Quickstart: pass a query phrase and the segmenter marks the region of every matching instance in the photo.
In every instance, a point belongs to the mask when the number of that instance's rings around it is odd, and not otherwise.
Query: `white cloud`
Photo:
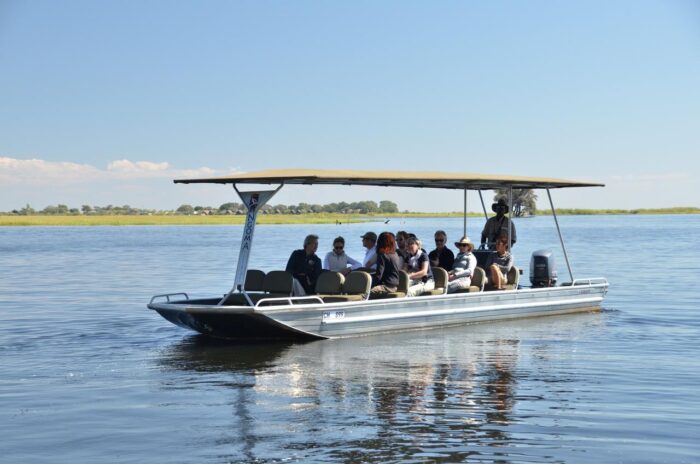
[[[123,180],[160,177],[167,178],[216,176],[229,174],[233,171],[216,170],[208,167],[203,167],[192,169],[176,169],[166,162],[134,161],[124,159],[112,161],[103,169],[87,164],[82,164],[67,162],[54,162],[37,159],[18,159],[6,157],[0,157],[0,182],[6,185],[12,184],[33,185],[68,185],[90,183],[97,181],[116,180]]]

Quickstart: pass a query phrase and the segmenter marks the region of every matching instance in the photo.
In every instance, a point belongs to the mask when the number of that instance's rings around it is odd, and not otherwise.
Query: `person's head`
[[[507,251],[509,247],[509,243],[508,236],[505,234],[500,234],[496,240],[496,250],[499,254],[503,254]]]
[[[407,241],[407,248],[411,255],[415,255],[422,247],[422,243],[420,239],[419,239],[414,235],[409,237]]]
[[[305,237],[304,242],[304,251],[310,255],[315,253],[318,247],[318,235],[310,234]]]
[[[408,238],[408,233],[405,231],[398,231],[396,235],[396,241],[398,249],[403,250],[406,248],[406,242]]]
[[[442,250],[446,245],[446,241],[447,237],[446,233],[442,230],[439,230],[435,232],[434,236],[436,247],[438,250]]]
[[[372,248],[375,246],[377,239],[377,235],[373,232],[369,231],[371,232],[367,232],[362,236],[361,237],[363,246],[368,249]]]
[[[506,201],[506,200],[502,198],[497,201],[497,202],[492,204],[492,210],[500,217],[506,214],[509,210],[509,206]]]
[[[474,249],[474,245],[470,238],[467,236],[463,236],[459,241],[455,242],[455,246],[458,248],[459,252],[470,253]]]
[[[343,237],[339,236],[334,239],[333,244],[333,252],[338,255],[342,255],[344,253],[344,249],[345,241]]]
[[[396,242],[393,233],[389,232],[384,232],[379,235],[376,247],[377,253],[386,254],[391,254],[396,252]]]

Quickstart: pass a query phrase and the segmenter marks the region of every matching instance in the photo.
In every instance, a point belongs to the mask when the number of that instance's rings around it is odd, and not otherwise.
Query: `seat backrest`
[[[517,288],[519,282],[520,270],[516,266],[512,266],[510,270],[508,271],[507,276],[507,285],[512,285]]]
[[[321,273],[318,278],[316,284],[316,293],[319,294],[336,295],[342,293],[342,287],[345,280],[344,276],[341,273],[337,272],[326,271]]]
[[[448,279],[449,279],[448,274],[446,270],[440,267],[432,267],[432,270],[434,282],[434,288],[437,290],[442,289],[446,291]]]
[[[271,271],[265,276],[263,288],[265,292],[291,295],[292,289],[293,277],[291,273],[284,271]]]
[[[244,285],[244,290],[251,292],[262,292],[264,287],[265,274],[264,271],[252,269],[248,269],[246,273],[246,277]]]
[[[471,281],[471,286],[475,286],[480,288],[480,291],[483,291],[486,281],[486,276],[485,272],[483,268],[477,266],[474,271]]]
[[[408,293],[409,283],[409,278],[408,274],[404,271],[399,271],[399,284],[397,290],[398,292],[407,293]]]
[[[369,295],[371,284],[371,278],[368,273],[361,271],[352,271],[346,277],[342,287],[343,294],[360,294],[365,296]]]

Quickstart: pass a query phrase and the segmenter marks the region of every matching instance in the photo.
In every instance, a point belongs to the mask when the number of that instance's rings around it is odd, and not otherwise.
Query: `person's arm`
[[[362,267],[362,263],[358,261],[346,254],[348,264],[352,265],[351,266],[351,269],[357,269],[361,267]]]
[[[290,256],[287,263],[285,270],[285,271],[290,273],[295,274],[296,262],[296,251],[294,251]]]
[[[323,269],[330,270],[330,268],[329,257],[332,252],[330,252],[325,255],[323,263]]]
[[[454,258],[455,260],[454,254],[449,248],[445,248],[445,253],[444,264],[443,268],[447,270],[448,270],[452,269],[454,262]]]
[[[377,258],[377,264],[376,271],[373,276],[373,281],[375,281],[377,285],[381,284],[382,277],[384,273],[386,261],[382,258]]]
[[[516,243],[517,236],[516,231],[516,229],[513,221],[511,221],[511,245]]]
[[[371,267],[376,265],[377,261],[377,255],[375,252],[367,261],[365,264],[365,267],[371,268]]]

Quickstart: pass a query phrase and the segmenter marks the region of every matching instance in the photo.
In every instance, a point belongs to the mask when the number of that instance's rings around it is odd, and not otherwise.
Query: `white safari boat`
[[[438,172],[352,171],[291,169],[263,171],[213,178],[175,180],[175,183],[201,183],[232,184],[248,211],[242,238],[233,288],[222,298],[192,299],[185,293],[155,295],[147,306],[172,323],[214,337],[243,340],[318,339],[349,337],[384,332],[414,330],[471,323],[599,310],[609,285],[605,278],[574,278],[552,202],[550,189],[599,186],[603,184],[577,182],[562,179]],[[284,186],[293,184],[314,185],[359,185],[464,190],[464,230],[466,235],[467,190],[478,190],[484,212],[483,190],[508,189],[512,201],[512,189],[545,189],[547,193],[570,278],[568,282],[557,284],[547,261],[552,252],[534,253],[530,261],[530,288],[521,284],[517,267],[508,276],[508,288],[504,291],[488,291],[484,271],[478,267],[470,288],[462,293],[447,294],[443,270],[434,268],[436,290],[414,297],[405,297],[406,276],[402,272],[400,290],[387,299],[369,299],[370,275],[364,272],[354,270],[344,279],[337,273],[323,272],[317,285],[318,296],[292,297],[292,276],[284,271],[263,272],[248,269],[258,210]],[[245,184],[277,186],[270,190],[241,191],[238,187]]]

